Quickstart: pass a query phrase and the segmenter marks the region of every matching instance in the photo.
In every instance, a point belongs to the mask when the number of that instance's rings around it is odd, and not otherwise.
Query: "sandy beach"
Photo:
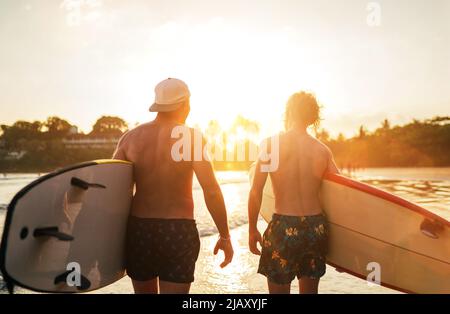
[[[233,262],[222,270],[219,265],[223,257],[222,255],[214,256],[212,252],[217,239],[216,235],[209,236],[201,238],[201,251],[196,265],[195,280],[191,288],[191,293],[196,294],[218,294],[245,293],[258,294],[267,293],[267,286],[265,277],[256,273],[257,269],[259,257],[254,255],[249,252],[247,243],[248,239],[247,230],[249,225],[244,225],[232,230],[231,233],[235,249],[235,253]],[[344,273],[337,272],[334,268],[327,266],[327,272],[320,282],[319,293],[327,293],[331,294],[342,293],[346,294],[359,293],[369,294],[390,293],[400,293],[394,290],[379,286],[369,286],[366,281],[360,279]],[[130,278],[126,277],[111,285],[91,293],[111,293],[113,294],[122,293],[126,294],[133,293],[133,290]],[[294,280],[290,293],[298,293],[298,281]],[[260,231],[264,230],[266,226],[266,222],[260,221],[259,226]]]

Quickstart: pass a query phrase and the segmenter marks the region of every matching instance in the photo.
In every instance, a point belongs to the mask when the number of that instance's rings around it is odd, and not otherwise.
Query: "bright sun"
[[[158,41],[164,49],[155,52],[153,57],[171,61],[154,65],[154,72],[159,74],[152,79],[155,84],[166,77],[174,77],[182,79],[189,85],[191,92],[191,113],[187,123],[205,129],[211,119],[218,121],[222,128],[229,128],[238,114],[261,123],[261,132],[263,136],[281,130],[285,102],[292,93],[302,89],[312,91],[321,96],[327,94],[323,82],[321,64],[311,65],[312,51],[304,51],[297,42],[290,28],[262,31],[256,31],[228,23],[219,18],[195,26],[174,22],[169,22],[151,31],[151,40]],[[123,108],[123,114],[133,121],[145,122],[148,116],[143,116],[141,111],[132,111]],[[135,78],[129,82],[130,88],[148,81],[148,77]],[[129,61],[129,68],[137,67],[148,60],[136,58]],[[146,93],[148,98],[152,98],[152,93]]]

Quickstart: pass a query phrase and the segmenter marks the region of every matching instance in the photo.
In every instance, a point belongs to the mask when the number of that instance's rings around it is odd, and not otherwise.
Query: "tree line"
[[[86,134],[82,133],[78,133],[78,127],[69,123],[67,120],[55,116],[51,116],[44,121],[35,121],[31,122],[21,120],[17,121],[11,125],[0,125],[1,132],[0,139],[0,172],[48,172],[58,167],[62,167],[70,164],[89,160],[105,158],[110,158],[112,154],[112,148],[84,148],[68,150],[64,144],[62,139],[73,138],[119,138],[128,128],[127,123],[119,117],[109,116],[102,116],[95,122],[90,132]],[[23,156],[18,159],[14,158],[7,158],[13,153],[19,153],[24,152]]]
[[[437,167],[450,166],[450,117],[446,116],[442,117],[438,117],[440,116],[420,121],[415,119],[407,124],[392,126],[388,120],[384,120],[378,128],[370,132],[363,126],[360,127],[356,136],[347,139],[341,134],[336,138],[330,138],[327,130],[321,130],[316,132],[316,136],[330,147],[340,168],[383,167]]]
[[[330,136],[328,131],[324,129],[314,129],[314,135],[330,147],[340,168],[397,167],[450,166],[450,117],[446,116],[422,120],[414,120],[404,125],[398,125],[392,126],[388,120],[384,120],[376,130],[370,131],[362,125],[355,136],[346,138],[341,134],[334,138]],[[119,117],[109,116],[103,116],[95,122],[90,132],[86,134],[76,132],[78,127],[61,118],[53,116],[44,121],[17,121],[11,125],[1,125],[0,146],[0,172],[45,172],[74,163],[93,159],[110,158],[113,152],[114,147],[100,148],[83,148],[67,149],[62,140],[69,138],[119,138],[128,128],[127,123]],[[211,120],[203,133],[207,139],[224,148],[224,153],[229,150],[238,142],[244,142],[245,146],[253,145],[257,142],[260,129],[259,123],[239,115],[228,129],[223,129],[217,121]],[[237,162],[222,161],[214,163],[217,170],[245,170],[251,164],[250,160]],[[14,152],[25,152],[20,158],[7,158]]]

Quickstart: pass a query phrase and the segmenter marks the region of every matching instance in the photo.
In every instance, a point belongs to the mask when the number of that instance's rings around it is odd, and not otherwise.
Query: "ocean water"
[[[450,167],[440,168],[428,168],[377,168],[365,169],[351,174],[356,179],[401,197],[407,200],[420,205],[426,209],[450,221]]]
[[[450,167],[446,168],[376,168],[360,170],[356,172],[344,174],[399,196],[416,203],[450,221]],[[227,208],[230,228],[234,229],[247,223],[247,201],[249,189],[248,176],[247,172],[218,172],[216,175],[221,186]],[[27,184],[38,178],[39,174],[0,174],[0,232],[2,232],[7,205],[16,193]],[[195,179],[193,193],[195,208],[195,217],[201,237],[218,233],[203,199],[203,192]],[[0,277],[0,289],[2,285]]]
[[[450,221],[450,167],[447,168],[375,168],[360,170],[350,174],[343,173],[361,181],[370,184],[416,203]],[[217,172],[216,176],[221,186],[228,212],[230,228],[234,228],[247,223],[247,202],[249,187],[247,171],[237,171],[235,172]],[[23,187],[40,176],[36,174],[0,174],[0,230],[2,232],[7,205],[16,193]],[[197,181],[194,178],[193,191],[195,210],[195,217],[201,236],[211,235],[217,232],[212,219],[209,214],[203,198],[203,193]]]
[[[377,187],[416,203],[450,221],[450,167],[446,168],[372,168],[344,174]],[[247,223],[247,201],[249,188],[248,175],[246,171],[227,172],[223,171],[216,174],[222,190],[226,204],[229,218],[230,228],[234,228]],[[23,187],[40,176],[37,174],[0,174],[0,230],[2,232],[7,205],[16,193]],[[203,198],[203,193],[197,181],[194,178],[193,191],[195,210],[195,217],[201,236],[211,235],[217,232],[212,219],[209,214]]]

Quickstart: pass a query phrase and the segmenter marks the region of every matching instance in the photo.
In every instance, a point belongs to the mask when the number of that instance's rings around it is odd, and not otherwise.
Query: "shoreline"
[[[43,175],[54,171],[60,169],[62,169],[70,165],[45,169],[20,170],[0,170],[0,180],[4,174],[8,175],[9,174],[13,175],[26,174],[36,174]],[[367,169],[373,170],[374,169],[443,169],[450,168],[450,164],[445,166],[387,166],[361,167],[354,170],[351,172],[356,172],[363,171]],[[244,172],[250,169],[215,169],[216,172]],[[348,168],[343,167],[342,170],[346,170]]]

